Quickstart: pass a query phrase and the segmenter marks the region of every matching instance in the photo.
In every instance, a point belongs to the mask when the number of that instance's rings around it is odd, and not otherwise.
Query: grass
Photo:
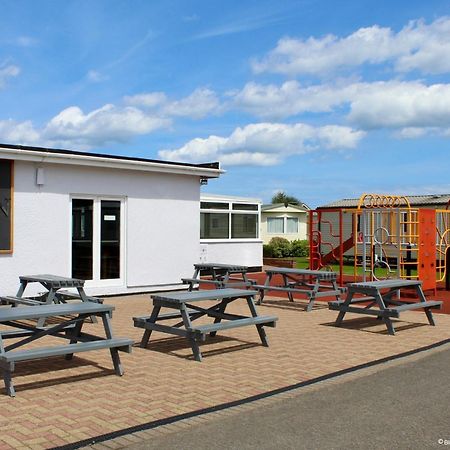
[[[296,267],[300,269],[307,269],[309,265],[309,257],[295,257],[296,263]],[[375,270],[375,276],[378,278],[385,278],[388,274],[388,270],[384,267],[377,267]],[[353,263],[344,263],[343,270],[344,275],[354,275],[354,267]],[[340,272],[340,268],[339,264],[330,264],[329,267],[335,272]],[[359,266],[357,268],[357,274],[361,276],[363,275],[363,268]],[[411,274],[412,276],[417,275],[417,271],[412,269]],[[391,276],[396,276],[396,270],[394,274],[391,271]]]

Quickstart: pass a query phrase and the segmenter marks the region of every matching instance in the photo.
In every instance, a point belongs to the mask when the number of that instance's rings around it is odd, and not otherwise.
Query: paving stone
[[[277,328],[267,328],[270,348],[262,347],[255,327],[245,327],[228,330],[200,345],[205,358],[201,364],[192,360],[192,351],[185,340],[155,332],[147,348],[134,347],[132,354],[120,353],[125,373],[123,377],[114,376],[109,351],[96,351],[75,355],[71,362],[61,358],[18,363],[14,376],[17,398],[6,397],[3,388],[0,397],[0,409],[3,413],[0,418],[0,449],[41,447],[45,448],[81,440],[216,405],[245,398],[328,374],[333,372],[412,350],[450,338],[450,315],[435,314],[437,327],[430,327],[422,312],[406,312],[396,322],[397,336],[387,336],[384,326],[372,319],[349,314],[341,329],[332,326],[337,314],[322,307],[310,313],[304,312],[297,302],[291,303],[284,299],[267,298],[264,304],[258,307],[261,314],[278,316]],[[150,313],[151,305],[148,294],[104,299],[116,307],[112,321],[116,336],[130,337],[139,343],[143,331],[133,327],[132,317]],[[207,419],[207,415],[185,420],[177,425],[132,434],[134,440],[159,432],[173,432]],[[248,314],[245,302],[235,302],[229,312]],[[96,334],[102,332],[100,324],[86,324],[85,332]],[[253,406],[248,405],[227,411],[217,411],[216,416],[232,414]],[[112,448],[113,442],[92,445],[97,450]],[[50,346],[53,338],[47,338]]]

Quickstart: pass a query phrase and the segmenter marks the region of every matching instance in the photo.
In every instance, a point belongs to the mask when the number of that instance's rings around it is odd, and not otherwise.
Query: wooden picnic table
[[[340,295],[346,289],[337,287],[337,275],[335,272],[314,270],[276,267],[266,269],[266,279],[264,285],[253,285],[251,289],[258,289],[260,293],[258,304],[263,302],[266,291],[277,291],[286,292],[290,301],[294,301],[293,294],[298,294],[305,295],[309,302],[306,308],[308,312],[312,310],[315,300],[324,297],[335,296],[336,300],[340,300]],[[280,275],[282,279],[282,285],[272,285],[271,282],[275,275]]]
[[[218,263],[201,263],[197,264],[194,264],[194,273],[192,278],[183,278],[182,282],[189,285],[188,291],[191,291],[195,288],[199,288],[201,284],[208,284],[220,289],[227,287],[237,288],[238,287],[248,287],[254,285],[253,281],[247,278],[248,267],[247,266]],[[202,274],[210,277],[207,279],[201,277]]]
[[[202,356],[198,342],[206,340],[206,335],[215,336],[218,331],[244,326],[256,326],[263,346],[269,346],[264,326],[274,327],[278,318],[274,316],[259,316],[254,303],[254,297],[257,292],[250,290],[225,288],[221,289],[187,292],[164,293],[152,296],[153,304],[153,309],[150,316],[134,317],[134,326],[145,329],[141,343],[141,347],[146,347],[153,330],[185,337],[190,343],[196,361],[202,361]],[[228,305],[240,299],[246,300],[251,316],[239,315],[225,312]],[[214,318],[214,324],[198,324],[194,321],[205,316]],[[163,325],[156,322],[176,319],[176,324],[168,325]],[[211,301],[215,302],[212,306],[204,307],[199,306],[198,302]],[[176,311],[161,314],[161,307],[169,308]]]
[[[16,296],[4,296],[0,298],[1,304],[11,304],[15,306],[20,305],[33,306],[45,304],[49,305],[53,303],[66,303],[67,300],[79,299],[83,302],[91,302],[102,303],[103,300],[95,297],[87,296],[84,290],[84,285],[85,281],[81,279],[71,278],[48,274],[43,274],[39,275],[29,275],[19,276],[20,286]],[[24,293],[27,287],[31,283],[39,283],[48,291],[37,297],[24,297]],[[61,289],[68,289],[75,288],[78,294],[71,293],[67,291],[61,291]],[[45,316],[39,320],[39,326],[43,326],[45,322]]]
[[[428,319],[430,325],[435,325],[431,309],[438,309],[442,306],[442,301],[427,301],[422,289],[422,282],[418,280],[394,279],[376,281],[352,283],[348,285],[348,291],[345,301],[329,302],[329,309],[340,311],[336,320],[336,326],[340,326],[347,312],[361,314],[372,315],[383,320],[390,335],[395,335],[395,330],[391,318],[398,318],[401,312],[416,309],[423,309]],[[412,290],[417,294],[419,301],[417,302],[406,301],[401,298],[401,290]],[[361,303],[364,304],[359,306],[353,306]],[[362,296],[354,297],[362,293]]]
[[[54,356],[65,355],[66,359],[71,359],[74,353],[102,349],[106,348],[110,350],[115,372],[119,376],[124,375],[119,356],[118,351],[131,352],[131,347],[133,343],[132,339],[114,337],[110,322],[113,306],[90,302],[44,305],[33,307],[0,307],[0,356],[0,370],[2,371],[7,394],[15,397],[15,390],[12,380],[12,376],[17,362],[53,357]],[[104,325],[105,338],[82,332],[82,328],[85,320],[94,315],[100,317]],[[36,341],[48,336],[65,339],[70,342],[63,345],[54,346],[35,346]],[[41,318],[54,318],[52,325],[46,328],[40,327],[35,321]],[[16,340],[10,345],[5,345],[4,340],[13,338]],[[33,343],[32,348],[23,349],[25,345]],[[9,326],[13,329],[4,329]]]

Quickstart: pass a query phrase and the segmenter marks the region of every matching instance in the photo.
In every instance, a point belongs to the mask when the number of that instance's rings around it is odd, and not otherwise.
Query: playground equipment
[[[446,282],[446,290],[450,290],[450,205],[445,209],[412,208],[407,197],[403,196],[372,194],[362,194],[356,208],[318,209],[309,213],[310,261],[310,269],[319,270],[323,268],[330,269],[332,264],[339,265],[339,282],[342,286],[345,281],[369,281],[389,278],[420,279],[425,290],[436,290],[438,282]],[[353,267],[343,264],[352,260]]]

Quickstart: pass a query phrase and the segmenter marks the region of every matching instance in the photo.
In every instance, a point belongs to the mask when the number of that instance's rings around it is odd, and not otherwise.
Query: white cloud
[[[159,112],[162,116],[177,117],[188,117],[192,119],[200,119],[210,114],[218,113],[221,109],[220,102],[215,92],[207,88],[196,88],[190,95],[179,100],[169,100],[165,94],[161,92],[155,92],[139,94],[134,96],[128,96],[124,99],[127,104],[139,107],[148,108],[159,108]]]
[[[40,143],[40,136],[39,132],[35,129],[30,121],[21,122],[17,122],[12,120],[4,120],[0,122],[0,141],[5,143],[18,144],[26,144],[30,145]]]
[[[396,71],[401,72],[416,70],[429,74],[446,73],[450,71],[450,17],[441,17],[428,25],[422,20],[412,21],[397,33],[389,28],[384,28],[377,25],[365,28],[361,28],[346,37],[339,37],[330,34],[320,38],[310,37],[306,39],[285,38],[280,39],[276,47],[260,60],[254,60],[251,65],[256,73],[267,72],[281,73],[292,76],[301,74],[318,75],[322,76],[341,68],[355,67],[364,64],[378,64],[388,62],[392,62]]]
[[[101,82],[102,82],[108,79],[109,77],[95,70],[90,70],[89,72],[88,70],[87,77],[88,81],[96,83]]]
[[[31,47],[37,44],[38,40],[32,37],[23,35],[24,36],[19,36],[16,40],[16,44],[22,47]]]
[[[450,127],[450,84],[436,84],[428,86],[419,82],[380,82],[362,85],[351,102],[351,109],[348,119],[353,123],[365,128],[421,128],[432,127],[445,128]]]
[[[188,96],[178,101],[174,101],[167,104],[163,111],[166,115],[173,116],[189,117],[195,119],[199,119],[204,117],[211,113],[219,112],[220,102],[216,95],[212,90],[205,88],[200,88],[195,90]]]
[[[330,112],[335,107],[351,100],[358,89],[358,84],[351,84],[342,86],[328,85],[316,85],[307,87],[303,87],[296,81],[288,81],[280,86],[271,84],[267,85],[258,84],[253,82],[247,83],[241,91],[236,91],[230,94],[234,106],[259,117],[266,118],[277,119],[291,116],[306,112]]]
[[[4,88],[8,79],[14,77],[18,76],[20,72],[20,68],[17,66],[13,65],[9,65],[1,66],[0,64],[0,89]]]
[[[60,145],[70,145],[75,144],[83,148],[113,142],[124,142],[138,135],[143,135],[170,125],[170,120],[155,116],[147,115],[142,111],[133,107],[119,107],[112,105],[106,105],[85,115],[79,107],[70,107],[62,111],[49,121],[42,133],[44,139],[60,143]]]
[[[274,165],[281,162],[290,155],[307,153],[320,150],[351,149],[356,147],[365,134],[363,131],[359,131],[346,127],[333,125],[316,127],[300,123],[294,124],[266,123],[259,123],[236,128],[229,137],[211,136],[205,139],[197,138],[190,141],[179,149],[171,150],[161,150],[158,155],[164,159],[190,161],[195,162],[209,160],[219,160],[225,165]]]
[[[132,96],[127,96],[123,98],[126,104],[138,107],[153,108],[166,104],[168,100],[166,95],[162,92],[153,92],[149,93],[145,93]]]
[[[401,128],[403,137],[417,137],[424,132],[425,128],[433,127],[446,129],[450,127],[450,84],[439,84],[427,85],[418,81],[404,82],[394,81],[367,83],[353,83],[341,85],[326,84],[303,87],[296,81],[288,81],[280,86],[249,83],[240,91],[232,93],[232,101],[234,106],[262,118],[279,118],[293,116],[303,113],[331,112],[344,108],[349,111],[345,118],[353,124],[365,129],[380,128]]]

